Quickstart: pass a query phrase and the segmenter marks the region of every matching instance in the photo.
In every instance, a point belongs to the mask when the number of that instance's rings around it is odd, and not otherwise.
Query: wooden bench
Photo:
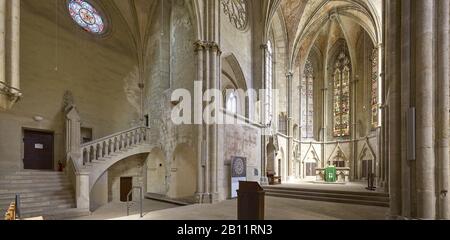
[[[268,182],[269,180],[269,185],[277,185],[282,183],[281,176],[275,176],[275,173],[273,172],[267,172]]]

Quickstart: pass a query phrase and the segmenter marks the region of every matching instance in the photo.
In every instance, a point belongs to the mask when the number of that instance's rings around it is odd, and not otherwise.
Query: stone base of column
[[[293,176],[288,176],[287,181],[288,182],[294,182],[298,180],[297,177]]]
[[[263,186],[268,186],[269,184],[269,179],[266,177],[261,177],[260,181],[260,185]]]
[[[209,204],[218,203],[219,201],[219,194],[217,193],[196,193],[196,196],[197,200],[202,200],[197,202],[200,204]]]

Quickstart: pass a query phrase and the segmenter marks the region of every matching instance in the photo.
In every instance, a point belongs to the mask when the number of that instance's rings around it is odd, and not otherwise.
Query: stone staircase
[[[0,173],[0,212],[2,213],[6,211],[10,203],[14,201],[16,194],[20,194],[20,202],[21,218],[25,218],[42,216],[46,219],[62,219],[89,215],[88,209],[76,209],[74,193],[72,185],[64,173],[59,172],[41,171],[26,171],[4,173]]]
[[[147,127],[136,127],[131,129],[124,131],[81,145],[81,159],[77,161],[79,163],[78,170],[89,174],[89,188],[91,191],[100,176],[112,166],[118,162],[131,156],[150,152],[151,146],[149,143],[149,132]]]
[[[380,192],[350,191],[323,189],[299,188],[286,187],[274,186],[265,186],[264,188],[266,191],[266,196],[296,199],[330,202],[343,203],[362,205],[385,207],[389,207],[389,194]]]

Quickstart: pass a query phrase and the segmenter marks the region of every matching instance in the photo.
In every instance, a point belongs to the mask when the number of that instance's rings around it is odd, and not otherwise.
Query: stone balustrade
[[[84,165],[91,163],[110,156],[118,152],[123,151],[148,141],[149,139],[149,133],[148,128],[144,127],[137,127],[129,130],[118,133],[81,145],[82,163]]]

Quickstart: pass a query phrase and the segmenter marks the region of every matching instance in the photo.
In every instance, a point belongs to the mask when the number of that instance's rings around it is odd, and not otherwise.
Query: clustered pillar
[[[200,39],[195,44],[195,50],[197,54],[197,73],[198,81],[202,81],[203,92],[207,89],[219,89],[220,85],[221,53],[219,41],[220,23],[220,2],[216,0],[197,0],[195,4],[198,4],[202,12],[200,13],[202,21],[202,32],[198,33]],[[218,173],[219,167],[218,124],[207,124],[201,120],[202,124],[198,126],[198,155],[198,178],[197,197],[199,203],[212,203],[218,201]],[[219,100],[214,103],[220,104]],[[220,109],[217,105],[215,109]],[[204,107],[200,110],[203,112]],[[198,111],[198,109],[193,110]]]
[[[402,0],[400,1],[386,1],[386,90],[385,94],[387,115],[387,131],[389,170],[389,186],[391,201],[391,216],[395,218],[442,219],[449,219],[448,187],[449,181],[449,76],[449,0]],[[414,108],[416,116],[408,114]],[[409,127],[404,127],[411,123],[416,123]]]
[[[20,0],[0,0],[0,110],[6,110],[11,108],[21,97],[20,82]]]

